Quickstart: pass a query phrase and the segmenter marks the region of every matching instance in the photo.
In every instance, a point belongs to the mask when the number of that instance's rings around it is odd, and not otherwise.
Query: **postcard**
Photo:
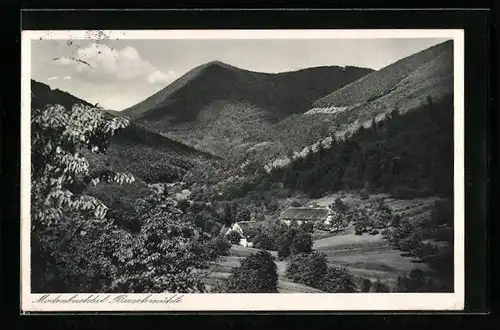
[[[56,31],[26,30],[22,32],[21,189],[21,296],[23,312],[104,311],[451,311],[464,309],[464,35],[462,30],[166,30]]]

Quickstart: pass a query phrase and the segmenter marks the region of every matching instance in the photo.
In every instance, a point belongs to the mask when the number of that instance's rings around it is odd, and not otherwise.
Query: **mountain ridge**
[[[132,107],[121,112],[145,126],[150,130],[199,149],[229,159],[236,159],[255,145],[267,141],[260,138],[274,124],[292,114],[305,112],[316,99],[374,70],[354,67],[323,66],[280,73],[262,73],[241,69],[219,61],[213,61],[194,68],[160,91]],[[278,144],[270,149],[282,149]]]
[[[328,147],[332,136],[339,138],[347,137],[362,126],[368,127],[373,120],[378,121],[383,120],[393,109],[403,113],[417,109],[430,98],[437,102],[453,93],[453,41],[445,41],[399,60],[381,69],[364,76],[357,80],[317,100],[309,110],[303,114],[289,116],[275,125],[278,132],[275,138],[281,137],[283,141],[295,146],[295,151],[304,154],[308,148],[316,149],[320,142]],[[279,163],[287,160],[283,158],[273,161]],[[301,132],[309,132],[306,134],[298,134]]]
[[[223,62],[215,60],[198,66],[192,69],[161,90],[148,97],[143,101],[123,110],[122,113],[127,115],[134,119],[155,116],[150,113],[155,111],[157,107],[164,108],[169,106],[168,98],[174,96],[179,90],[192,84],[195,79],[201,76],[208,80],[208,83],[212,81],[215,83],[221,79],[210,79],[209,75],[218,75],[222,78],[228,79],[232,82],[227,87],[244,89],[241,96],[236,92],[221,96],[236,96],[249,97],[255,100],[255,95],[248,95],[254,92],[268,94],[275,88],[277,84],[284,85],[289,84],[288,80],[298,75],[304,75],[308,83],[313,83],[318,86],[324,83],[326,75],[339,74],[348,71],[353,70],[353,78],[347,79],[349,81],[353,81],[358,78],[373,71],[372,69],[363,68],[351,66],[346,67],[334,66],[323,66],[307,68],[298,70],[275,73],[258,72],[239,68]],[[293,105],[294,101],[286,103],[286,98],[282,96],[280,100],[273,100],[274,96],[272,97],[266,96],[263,101],[269,103],[279,103],[273,105],[278,108],[280,102],[285,103],[282,107]],[[327,84],[327,88],[322,88],[326,91],[339,87],[345,84],[343,82],[337,83],[333,81]],[[315,74],[317,75],[321,70],[327,73],[321,76],[322,82],[312,81],[311,77]],[[323,92],[319,91],[312,96],[309,101],[313,101],[317,95],[323,95]],[[298,99],[293,93],[288,93],[288,97]],[[194,84],[198,87],[202,87],[202,84]],[[293,113],[299,110],[288,110]],[[310,84],[302,84],[303,88]],[[306,110],[305,105],[300,110]]]
[[[110,164],[116,171],[127,171],[132,173],[148,183],[163,180],[168,181],[180,177],[199,162],[216,159],[216,157],[193,148],[179,142],[149,131],[137,123],[132,122],[129,126],[119,131],[110,138],[110,144],[106,155],[88,155],[94,165]],[[49,104],[59,104],[70,110],[75,103],[81,103],[87,106],[93,106],[92,104],[69,93],[56,89],[51,89],[48,85],[32,80],[32,106],[42,108]],[[112,117],[117,115],[107,111],[107,115]]]

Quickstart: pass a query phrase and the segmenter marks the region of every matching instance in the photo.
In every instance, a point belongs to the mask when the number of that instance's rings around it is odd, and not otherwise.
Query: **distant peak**
[[[215,60],[208,62],[207,65],[229,65],[221,61],[217,60]]]
[[[209,62],[204,65],[206,67],[214,67],[231,68],[235,68],[235,67],[231,65],[218,60],[214,60]]]

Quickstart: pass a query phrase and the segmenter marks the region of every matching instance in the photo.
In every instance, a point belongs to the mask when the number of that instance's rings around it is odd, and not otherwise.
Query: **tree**
[[[325,255],[317,252],[306,254],[298,254],[293,256],[287,266],[286,271],[286,276],[295,282],[310,286],[316,288],[322,287],[322,282],[328,269],[327,260]]]
[[[246,208],[242,208],[238,213],[236,217],[237,221],[237,222],[246,221],[250,221],[251,219],[251,212]]]
[[[108,207],[98,199],[86,194],[89,185],[96,185],[103,182],[130,183],[134,181],[133,175],[117,173],[105,166],[92,169],[85,155],[93,153],[105,153],[109,143],[108,139],[117,131],[129,125],[129,120],[123,117],[106,118],[102,110],[82,105],[74,105],[70,110],[58,105],[49,105],[42,109],[33,108],[31,114],[31,192],[32,286],[33,292],[76,292],[80,290],[93,291],[106,290],[93,280],[88,266],[101,267],[102,273],[112,272],[111,257],[105,254],[105,247],[111,248],[117,241],[112,232],[114,225],[106,216]],[[74,244],[77,239],[80,245]]]
[[[396,214],[392,216],[391,225],[393,227],[398,227],[400,224],[401,220],[401,216],[400,214]]]
[[[390,292],[390,291],[389,287],[385,284],[383,283],[379,281],[381,280],[377,280],[372,286],[369,292]]]
[[[341,198],[337,197],[335,200],[334,204],[331,207],[341,213],[344,213],[348,211],[349,207],[343,202]]]
[[[259,233],[255,238],[253,243],[256,248],[267,250],[273,250],[275,246],[273,241],[270,236],[264,233]]]
[[[372,281],[371,283],[370,279],[364,278],[363,279],[361,283],[361,291],[364,292],[369,292],[372,286]]]
[[[241,237],[242,239],[241,234],[234,230],[231,230],[226,236],[228,241],[232,244],[239,244]]]
[[[278,292],[277,288],[278,278],[276,265],[270,253],[266,251],[259,251],[259,252],[252,254],[241,261],[241,265],[233,269],[231,274],[227,282],[227,292],[232,293],[274,293]]]
[[[409,274],[409,276],[399,276],[397,283],[397,290],[400,292],[427,292],[431,291],[435,288],[435,284],[431,281],[426,280],[425,274],[422,270],[418,269],[413,269]]]
[[[183,199],[178,201],[177,207],[183,211],[184,212],[186,212],[190,205],[190,204],[189,200]]]
[[[351,293],[356,291],[356,286],[353,275],[349,271],[346,267],[339,267],[329,266],[323,278],[319,287],[323,291],[333,293]]]
[[[278,256],[280,260],[287,258],[290,254],[290,248],[295,237],[299,230],[297,228],[291,227],[284,233],[278,238]]]
[[[119,251],[118,256],[122,263],[119,268],[113,288],[115,292],[151,293],[174,292],[203,292],[203,285],[200,274],[195,269],[206,268],[206,262],[209,258],[208,252],[205,248],[209,236],[198,230],[192,221],[185,221],[182,215],[182,211],[176,208],[174,199],[154,193],[142,199],[138,199],[136,203],[137,215],[142,221],[143,225],[138,235],[128,235]]]
[[[301,253],[310,253],[312,250],[313,243],[312,238],[310,234],[304,231],[300,230],[296,234],[293,238],[290,247],[290,254],[293,255]]]
[[[274,221],[264,222],[257,227],[259,232],[255,240],[255,244],[261,244],[261,248],[272,250],[278,250],[279,245],[280,241],[280,237],[285,233],[286,233],[288,228],[282,222],[278,220],[279,221]]]

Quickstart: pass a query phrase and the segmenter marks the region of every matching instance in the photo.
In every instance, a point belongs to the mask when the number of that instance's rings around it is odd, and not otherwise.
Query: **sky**
[[[138,103],[165,87],[184,74],[199,65],[216,60],[247,70],[275,73],[320,66],[358,66],[378,70],[400,59],[445,41],[446,39],[427,38],[411,39],[378,39],[290,39],[274,40],[238,39],[233,40],[223,39],[204,40],[185,39],[157,40],[133,40],[129,39],[100,41],[92,40],[32,40],[31,49],[31,78],[55,88],[68,92],[91,103],[96,104],[108,109],[120,111]]]

